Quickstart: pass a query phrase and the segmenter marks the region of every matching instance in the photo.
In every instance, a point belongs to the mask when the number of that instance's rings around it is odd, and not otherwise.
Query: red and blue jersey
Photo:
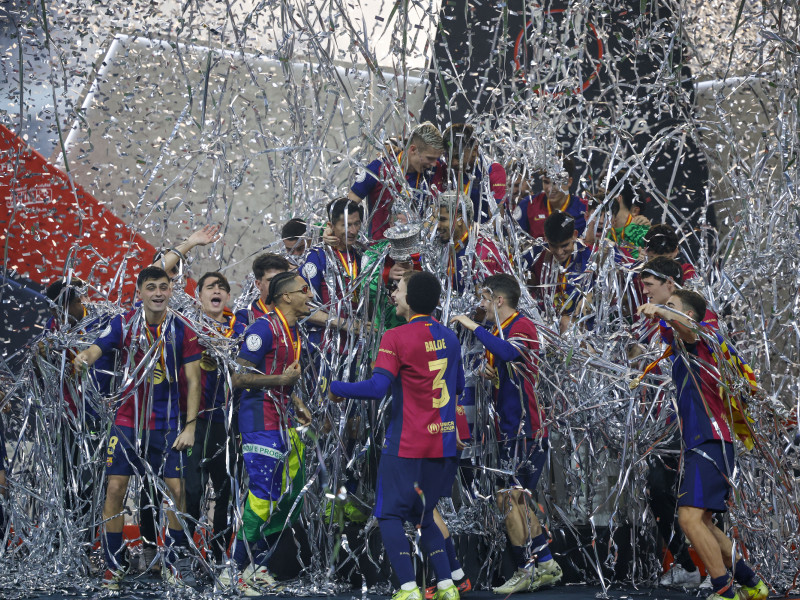
[[[255,364],[258,372],[267,375],[280,375],[294,362],[299,359],[301,343],[296,326],[289,327],[277,310],[257,320],[246,329],[239,357]],[[287,410],[293,386],[277,386],[273,387],[245,389],[242,393],[239,411],[239,430],[243,433],[284,429],[287,421]]]
[[[390,378],[392,393],[391,417],[384,441],[383,452],[405,458],[431,458],[456,456],[456,441],[457,437],[456,412],[457,398],[464,388],[464,372],[461,357],[461,347],[455,333],[429,316],[417,315],[408,323],[387,331],[382,338],[374,371]]]
[[[201,376],[201,397],[198,418],[209,420],[213,422],[224,422],[225,418],[224,410],[231,395],[231,391],[227,384],[224,364],[221,364],[214,353],[208,349],[204,349],[200,360]],[[244,333],[247,326],[230,313],[225,313],[226,322],[213,326],[217,334],[227,338],[237,338]]]
[[[451,256],[448,271],[455,289],[460,293],[465,293],[467,281],[481,282],[487,277],[498,273],[509,272],[511,268],[507,268],[507,263],[494,241],[487,237],[479,235],[473,252],[467,254],[469,243],[467,234],[463,239],[456,242],[454,252]],[[456,261],[453,265],[453,255]]]
[[[406,194],[409,189],[411,193],[410,204],[419,211],[421,218],[424,207],[430,204],[431,188],[430,183],[434,173],[443,172],[443,163],[438,163],[435,169],[424,173],[408,172],[401,175],[399,166],[402,162],[402,152],[397,158],[387,157],[374,160],[368,164],[364,172],[360,174],[351,187],[351,191],[360,198],[367,199],[369,222],[368,236],[375,241],[384,239],[384,233],[391,225],[392,206],[395,197]],[[405,185],[401,182],[405,179]]]
[[[554,211],[565,212],[571,215],[575,221],[575,229],[581,237],[586,229],[586,216],[588,209],[587,203],[579,197],[572,195],[560,206],[551,206],[545,192],[541,192],[533,197],[527,196],[520,201],[514,212],[513,216],[523,230],[534,238],[544,238],[544,222]]]
[[[202,351],[195,331],[179,316],[168,311],[162,323],[153,325],[146,323],[143,309],[135,309],[125,314],[114,317],[95,343],[106,356],[118,350],[122,355],[120,377],[126,387],[121,392],[122,404],[116,411],[115,424],[120,426],[156,430],[177,430],[180,411],[180,396],[179,373],[183,365],[200,360]]]
[[[314,293],[314,299],[328,312],[332,312],[345,319],[357,305],[357,295],[348,289],[360,272],[362,260],[362,253],[352,248],[344,252],[334,249],[327,249],[322,246],[317,246],[311,249],[303,266],[300,271],[301,276],[307,281]],[[310,326],[309,331],[309,340],[316,345],[321,343],[323,327]],[[336,260],[333,264],[329,263],[327,252],[331,252]]]
[[[483,186],[484,172],[488,173],[489,185],[489,190],[492,196],[499,205],[506,195],[507,175],[503,166],[498,163],[492,163],[487,168],[478,160],[472,170],[462,173],[461,185],[465,195],[469,196],[473,205],[473,213],[475,222],[485,222],[490,218],[491,214],[489,203],[486,199]],[[432,187],[446,190],[448,182],[444,180],[448,173],[447,167],[436,170],[431,181]]]
[[[723,440],[729,442],[733,441],[726,417],[726,404],[720,384],[720,375],[717,365],[717,359],[709,344],[700,337],[693,343],[677,344],[673,330],[662,320],[660,327],[662,338],[672,349],[672,376],[677,388],[677,410],[681,425],[681,429],[685,447],[691,449],[707,441]],[[686,348],[684,353],[681,348]]]
[[[502,440],[512,440],[520,437],[531,438],[548,436],[547,428],[542,426],[544,416],[539,406],[535,390],[538,378],[539,338],[536,326],[529,318],[519,313],[515,313],[506,322],[501,324],[501,331],[492,333],[480,326],[476,328],[475,334],[487,350],[487,359],[497,371],[498,379],[495,384],[494,397]]]
[[[249,307],[240,309],[235,313],[235,317],[236,323],[246,328],[258,319],[271,311],[272,307],[269,306],[259,297],[252,301]]]
[[[89,342],[106,328],[109,320],[108,316],[99,316],[86,319],[77,324],[63,327],[55,317],[50,317],[45,326],[46,332],[57,333],[61,332],[66,333],[71,337],[78,336]],[[90,370],[89,374],[98,393],[104,396],[110,394],[116,358],[113,352],[102,356],[96,361]],[[77,405],[73,396],[78,396],[84,401],[83,410],[91,417],[98,417],[99,413],[92,402],[85,402],[86,398],[73,384],[71,380],[65,379],[62,389],[64,399],[70,412],[74,415],[82,415],[84,411],[78,411]],[[79,348],[56,348],[51,346],[52,350],[64,352],[63,360],[66,365],[70,365],[78,352]]]
[[[549,251],[540,253],[538,257],[534,260],[531,269],[531,293],[539,302],[542,311],[547,303],[551,303],[559,314],[572,314],[582,296],[592,289],[594,282],[593,272],[587,268],[592,257],[592,249],[584,245],[580,241],[576,241],[575,250],[569,259],[566,265],[560,265]]]

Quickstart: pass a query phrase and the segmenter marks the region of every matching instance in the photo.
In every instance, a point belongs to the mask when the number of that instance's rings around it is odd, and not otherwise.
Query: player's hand
[[[652,303],[646,303],[639,306],[637,310],[637,313],[647,318],[653,319],[660,316],[660,308]]]
[[[467,446],[458,436],[456,440],[457,450],[459,451],[463,451]]]
[[[330,226],[326,226],[326,228],[324,229],[322,238],[324,243],[329,246],[338,246],[340,242],[338,237],[333,234],[333,230]]]
[[[328,399],[332,402],[337,404],[342,402],[346,399],[344,397],[338,396],[334,394],[329,390],[328,395]]]
[[[293,400],[295,409],[295,417],[297,422],[302,426],[309,426],[312,422],[312,417],[310,411],[301,399],[297,396],[293,396]]]
[[[646,352],[646,348],[641,344],[637,343],[628,347],[627,351],[627,355],[629,360],[634,360]]]
[[[497,376],[497,369],[493,366],[486,363],[481,373],[482,377],[486,379],[494,380]]]
[[[584,316],[590,315],[594,312],[593,305],[593,296],[592,292],[588,292],[580,299],[578,306],[578,312]]]
[[[475,331],[478,325],[477,323],[465,315],[454,315],[450,320],[450,324],[456,323],[460,324],[471,331]]]
[[[283,381],[282,385],[289,386],[294,385],[299,379],[302,373],[300,368],[299,361],[295,361],[287,367],[285,371],[282,373]]]
[[[217,241],[223,236],[220,232],[221,228],[220,224],[209,224],[191,234],[187,240],[187,243],[193,247],[196,246],[204,246]]]
[[[86,356],[84,352],[79,352],[73,360],[73,365],[77,373],[83,373],[87,371],[89,367]]]
[[[642,215],[638,215],[632,218],[631,224],[646,226],[650,227],[651,221],[646,216]]]
[[[409,262],[398,262],[391,267],[389,271],[388,278],[393,281],[398,281],[402,278],[405,273],[409,271],[413,268],[413,264]]]
[[[172,447],[175,451],[182,451],[194,445],[195,437],[195,427],[196,421],[193,421],[186,426],[177,437]]]

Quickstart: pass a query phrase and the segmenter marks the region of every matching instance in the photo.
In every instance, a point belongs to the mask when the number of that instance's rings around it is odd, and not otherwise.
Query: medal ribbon
[[[159,354],[159,364],[161,367],[165,378],[169,379],[168,377],[166,365],[166,352],[163,334],[162,327],[166,319],[166,311],[161,322],[157,325],[156,330],[155,339],[150,330],[150,325],[145,321],[145,334],[150,348],[152,348],[155,343],[156,346],[156,350]]]
[[[620,235],[619,242],[618,242],[617,235],[614,229],[615,228],[611,228],[610,233],[614,242],[618,243],[624,241],[625,235],[625,229],[632,221],[633,216],[629,214],[626,222],[622,229]]]
[[[506,328],[519,314],[519,311],[515,312],[502,323],[499,327],[499,329],[496,325],[492,332],[492,335],[498,336],[502,330]],[[490,366],[494,367],[494,355],[486,349],[485,355]]]
[[[276,307],[274,311],[278,317],[281,324],[292,345],[294,352],[294,362],[299,361],[301,352],[301,340],[298,334],[297,339],[295,339],[282,312]]]

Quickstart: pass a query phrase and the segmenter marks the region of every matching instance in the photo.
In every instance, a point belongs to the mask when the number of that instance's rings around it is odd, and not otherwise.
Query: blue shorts
[[[451,486],[442,488],[440,498],[451,498],[452,496],[453,483],[454,483],[458,474],[458,470],[461,463],[462,450],[457,450],[457,454],[454,460],[445,466],[445,473],[443,477],[447,480],[451,481]]]
[[[678,497],[678,506],[687,506],[705,509],[716,512],[727,512],[727,503],[730,495],[731,487],[729,479],[734,467],[734,457],[733,444],[726,442],[712,441],[703,443],[697,447],[684,452],[683,459],[683,472]]]
[[[383,453],[380,459],[376,489],[376,504],[374,514],[377,518],[397,518],[417,524],[421,519],[423,512],[432,512],[441,497],[449,496],[453,485],[458,463],[457,457],[437,458],[405,458]],[[420,488],[422,495],[418,494],[415,484]]]
[[[282,481],[285,461],[288,455],[288,447],[283,432],[279,430],[242,433],[242,451],[245,468],[249,478],[249,491],[259,499],[275,501],[280,499],[282,491]]]
[[[546,463],[549,451],[549,443],[548,438],[531,439],[527,438],[522,438],[510,441],[501,442],[500,449],[500,465],[503,470],[512,471],[514,475],[504,476],[503,487],[521,487],[531,492],[535,491]]]
[[[106,475],[130,475],[138,474],[143,477],[146,473],[146,463],[150,465],[154,473],[161,478],[181,478],[183,474],[183,468],[186,461],[185,454],[171,449],[179,433],[174,430],[142,430],[141,446],[137,449],[137,430],[131,427],[114,425],[111,429],[107,449]]]

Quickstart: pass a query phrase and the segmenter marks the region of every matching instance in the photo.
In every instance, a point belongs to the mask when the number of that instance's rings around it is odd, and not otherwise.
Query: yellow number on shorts
[[[113,455],[116,446],[118,442],[118,437],[116,436],[112,436],[109,440],[108,444],[107,453],[109,455]]]
[[[440,408],[445,406],[449,402],[450,397],[444,377],[448,362],[448,358],[436,359],[438,360],[429,361],[428,365],[430,371],[438,371],[434,379],[432,386],[433,390],[441,389],[441,394],[439,398],[433,398],[433,408]]]

